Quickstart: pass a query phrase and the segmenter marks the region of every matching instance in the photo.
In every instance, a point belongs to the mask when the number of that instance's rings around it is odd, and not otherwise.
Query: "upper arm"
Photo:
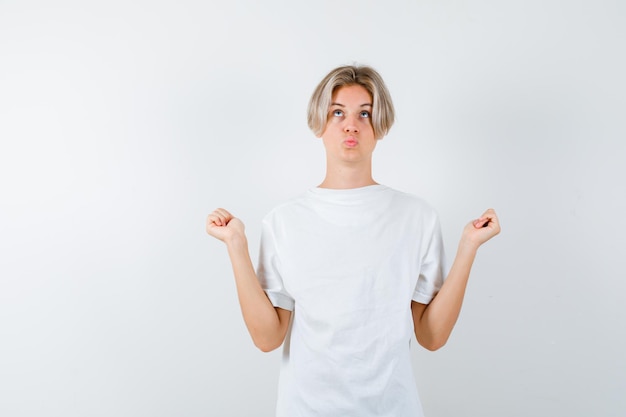
[[[291,318],[292,311],[286,310],[279,307],[275,307],[279,320],[279,330],[281,345],[284,340],[288,329]]]
[[[263,352],[269,352],[274,350],[281,346],[284,342],[291,318],[291,311],[283,309],[278,307],[274,307],[277,319],[277,325],[259,332],[255,332],[249,331],[252,337],[255,345]]]
[[[421,321],[424,314],[428,305],[414,301],[411,301],[412,319],[413,317],[414,331],[415,335],[418,342],[423,345],[424,338],[424,334],[422,323]]]
[[[417,329],[420,323],[422,317],[428,305],[414,301],[411,301],[411,307],[414,325],[417,331]]]

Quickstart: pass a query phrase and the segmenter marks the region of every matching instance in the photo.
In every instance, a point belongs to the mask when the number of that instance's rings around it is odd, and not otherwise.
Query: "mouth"
[[[358,140],[352,137],[348,137],[344,142],[345,145],[350,148],[356,147],[358,144]]]

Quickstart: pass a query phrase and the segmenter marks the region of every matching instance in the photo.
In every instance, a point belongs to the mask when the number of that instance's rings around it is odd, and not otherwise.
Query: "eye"
[[[342,110],[336,109],[332,111],[332,115],[335,117],[342,117],[344,114]]]
[[[370,112],[366,111],[361,111],[360,113],[360,117],[365,118],[370,118]]]

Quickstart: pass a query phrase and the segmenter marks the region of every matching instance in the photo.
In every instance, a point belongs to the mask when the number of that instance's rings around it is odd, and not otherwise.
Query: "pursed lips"
[[[352,148],[358,145],[358,140],[355,138],[351,136],[349,137],[348,137],[344,140],[344,144],[348,147]]]

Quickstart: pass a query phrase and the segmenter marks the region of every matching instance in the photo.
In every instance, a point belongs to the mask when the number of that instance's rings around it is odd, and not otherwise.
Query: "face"
[[[375,137],[371,121],[372,104],[372,98],[366,89],[359,85],[351,85],[338,88],[333,94],[329,111],[327,124],[321,136],[325,146],[328,160],[340,162],[369,162],[377,141]]]

